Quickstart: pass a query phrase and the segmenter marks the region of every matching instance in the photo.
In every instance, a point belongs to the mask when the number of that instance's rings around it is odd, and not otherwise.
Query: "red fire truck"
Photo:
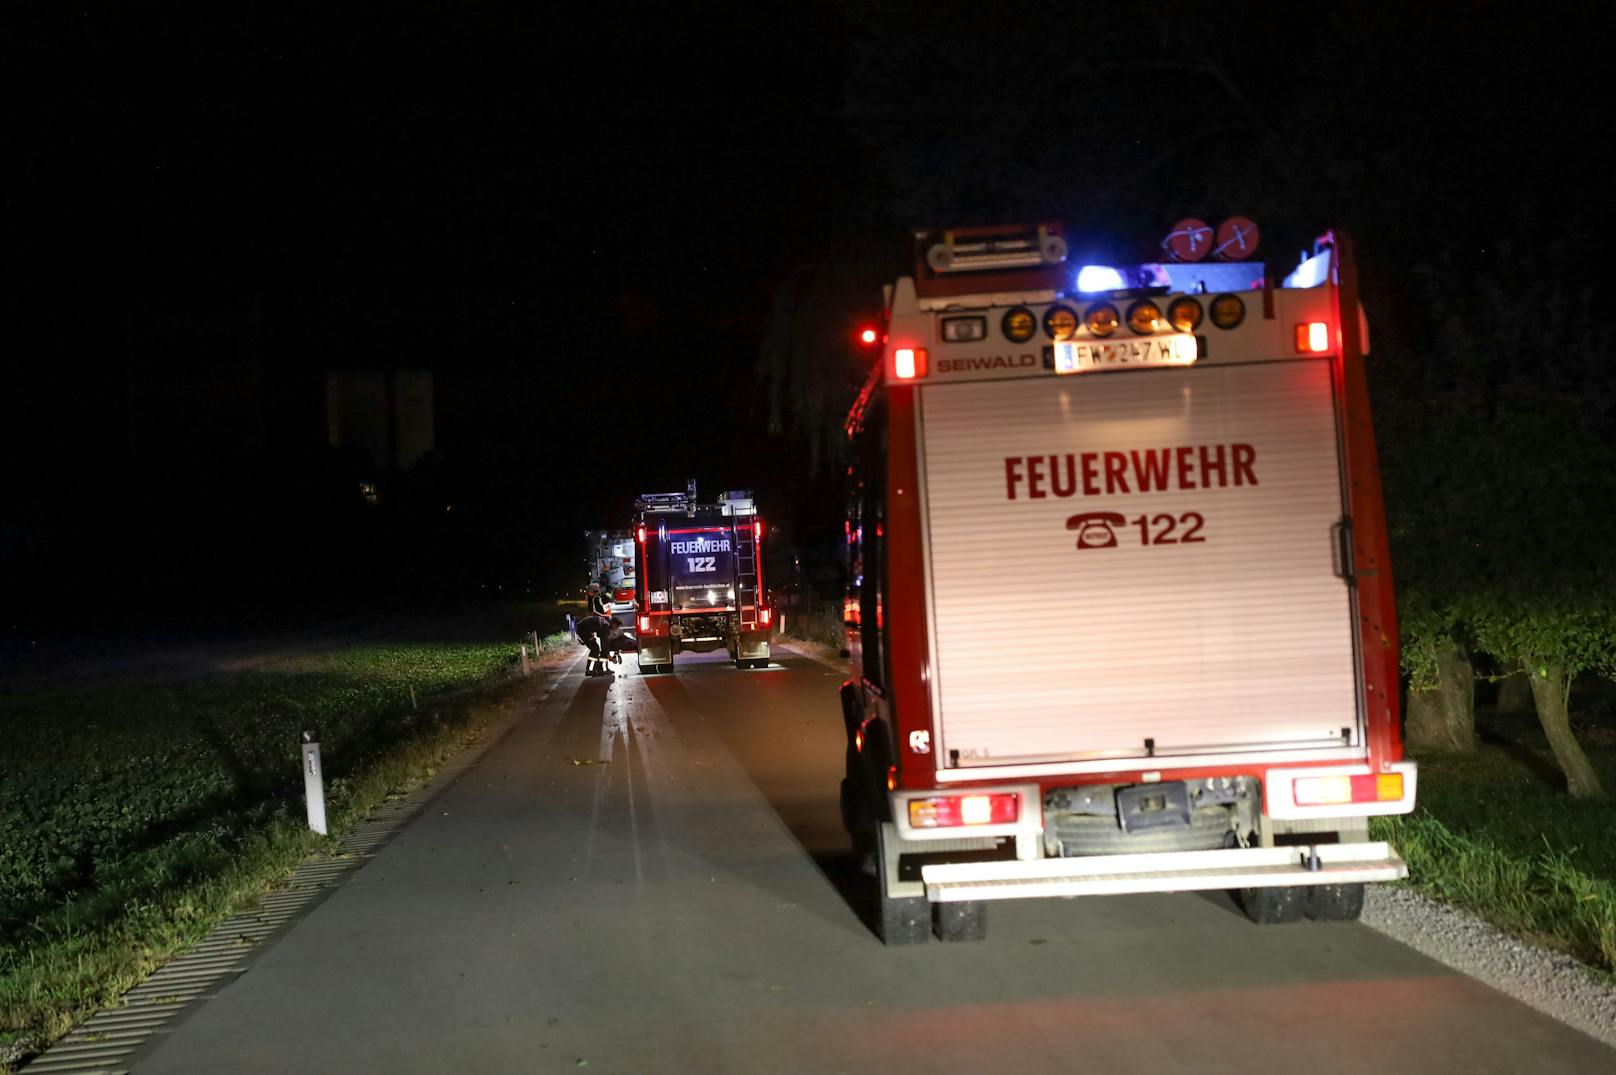
[[[764,598],[761,557],[764,528],[750,491],[722,492],[714,503],[699,503],[693,480],[684,493],[646,494],[636,499],[634,527],[636,551],[638,613],[635,626],[639,665],[643,672],[672,672],[675,654],[681,651],[703,652],[726,648],[737,668],[767,667],[770,657],[769,641],[772,613]]]
[[[1403,758],[1399,727],[1397,627],[1364,365],[1367,340],[1348,237],[1330,232],[1279,285],[1253,260],[1102,266],[1068,266],[1059,225],[916,233],[916,272],[888,289],[880,359],[851,412],[848,623],[853,676],[840,688],[848,739],[842,817],[879,888],[882,938],[890,944],[981,938],[990,899],[1229,889],[1257,923],[1357,917],[1365,884],[1407,875],[1393,848],[1369,838],[1368,817],[1412,810],[1417,769]]]

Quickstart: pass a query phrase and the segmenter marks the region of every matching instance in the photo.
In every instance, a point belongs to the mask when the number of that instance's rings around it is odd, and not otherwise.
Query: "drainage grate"
[[[375,854],[453,780],[472,767],[530,708],[517,709],[491,728],[481,743],[468,747],[445,764],[428,784],[384,806],[340,840],[333,854],[308,861],[292,872],[285,884],[260,898],[253,907],[222,922],[190,950],[170,960],[112,1006],[103,1009],[21,1069],[22,1075],[121,1075],[129,1071],[139,1052],[151,1041],[243,973],[269,940],[304,916]],[[541,694],[534,709],[547,701],[578,661],[562,669]]]

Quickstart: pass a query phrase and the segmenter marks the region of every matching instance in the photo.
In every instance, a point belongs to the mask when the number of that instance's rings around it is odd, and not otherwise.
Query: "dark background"
[[[849,345],[854,325],[880,308],[880,285],[906,269],[908,226],[1058,218],[1071,229],[1077,257],[1144,257],[1178,216],[1252,215],[1265,227],[1265,257],[1282,272],[1323,227],[1356,232],[1375,337],[1374,388],[1389,412],[1445,397],[1465,369],[1440,342],[1509,306],[1524,362],[1558,377],[1556,352],[1530,346],[1547,298],[1597,308],[1613,151],[1598,107],[1609,18],[1599,5],[1288,5],[874,4],[811,2],[651,7],[511,5],[12,4],[0,18],[11,81],[4,190],[5,485],[0,505],[0,589],[9,627],[464,594],[554,594],[581,582],[582,529],[619,526],[642,490],[756,488],[778,548],[824,570],[839,532],[836,427],[868,359]],[[437,449],[405,473],[328,444],[324,375],[349,368],[433,371]],[[1587,421],[1609,428],[1608,374],[1579,368],[1565,390],[1595,397]],[[375,505],[358,495],[361,479],[379,483]]]

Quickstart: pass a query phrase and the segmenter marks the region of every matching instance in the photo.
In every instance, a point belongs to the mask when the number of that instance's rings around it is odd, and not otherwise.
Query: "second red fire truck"
[[[765,667],[769,662],[772,612],[764,596],[761,556],[765,528],[749,491],[722,492],[711,504],[698,501],[693,481],[684,493],[644,494],[636,500],[634,526],[637,572],[636,638],[639,666],[646,672],[672,672],[676,653],[727,649],[736,668]]]
[[[840,691],[848,739],[842,818],[877,879],[882,939],[891,944],[980,938],[993,899],[1230,889],[1257,923],[1357,917],[1366,884],[1407,874],[1394,848],[1369,838],[1368,818],[1412,810],[1417,769],[1403,757],[1399,732],[1397,627],[1363,356],[1367,348],[1349,239],[1326,233],[1296,271],[1276,285],[1262,264],[1237,256],[1251,233],[1238,227],[1177,229],[1168,241],[1183,260],[1123,266],[1069,266],[1059,226],[916,233],[916,271],[890,288],[879,362],[848,418],[854,488],[849,518],[851,678]],[[1236,245],[1232,261],[1193,261],[1212,242]],[[1040,579],[1036,595],[1007,579]]]

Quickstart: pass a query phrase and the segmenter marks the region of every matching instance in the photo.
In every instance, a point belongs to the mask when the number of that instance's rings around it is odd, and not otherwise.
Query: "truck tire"
[[[878,828],[875,857],[877,866],[875,881],[878,910],[878,927],[881,941],[889,947],[925,944],[932,933],[932,912],[930,902],[923,896],[891,897],[888,893],[888,859],[885,846],[885,832],[888,826]]]
[[[840,783],[839,792],[839,804],[841,819],[844,830],[851,836],[856,837],[858,828],[856,803],[854,797],[854,788],[851,780],[844,776]]]
[[[933,930],[938,939],[946,943],[980,942],[986,938],[986,904],[981,901],[947,902],[935,904],[933,912]]]
[[[926,943],[932,931],[930,903],[923,897],[889,898],[881,894],[880,923],[881,941],[888,946],[906,946]]]
[[[1257,925],[1269,925],[1296,922],[1302,918],[1308,902],[1305,888],[1298,886],[1280,886],[1274,887],[1253,888],[1240,890],[1238,900],[1248,917]]]
[[[1363,908],[1365,892],[1365,885],[1361,883],[1310,886],[1307,893],[1306,912],[1308,917],[1317,921],[1353,921],[1360,918]]]

